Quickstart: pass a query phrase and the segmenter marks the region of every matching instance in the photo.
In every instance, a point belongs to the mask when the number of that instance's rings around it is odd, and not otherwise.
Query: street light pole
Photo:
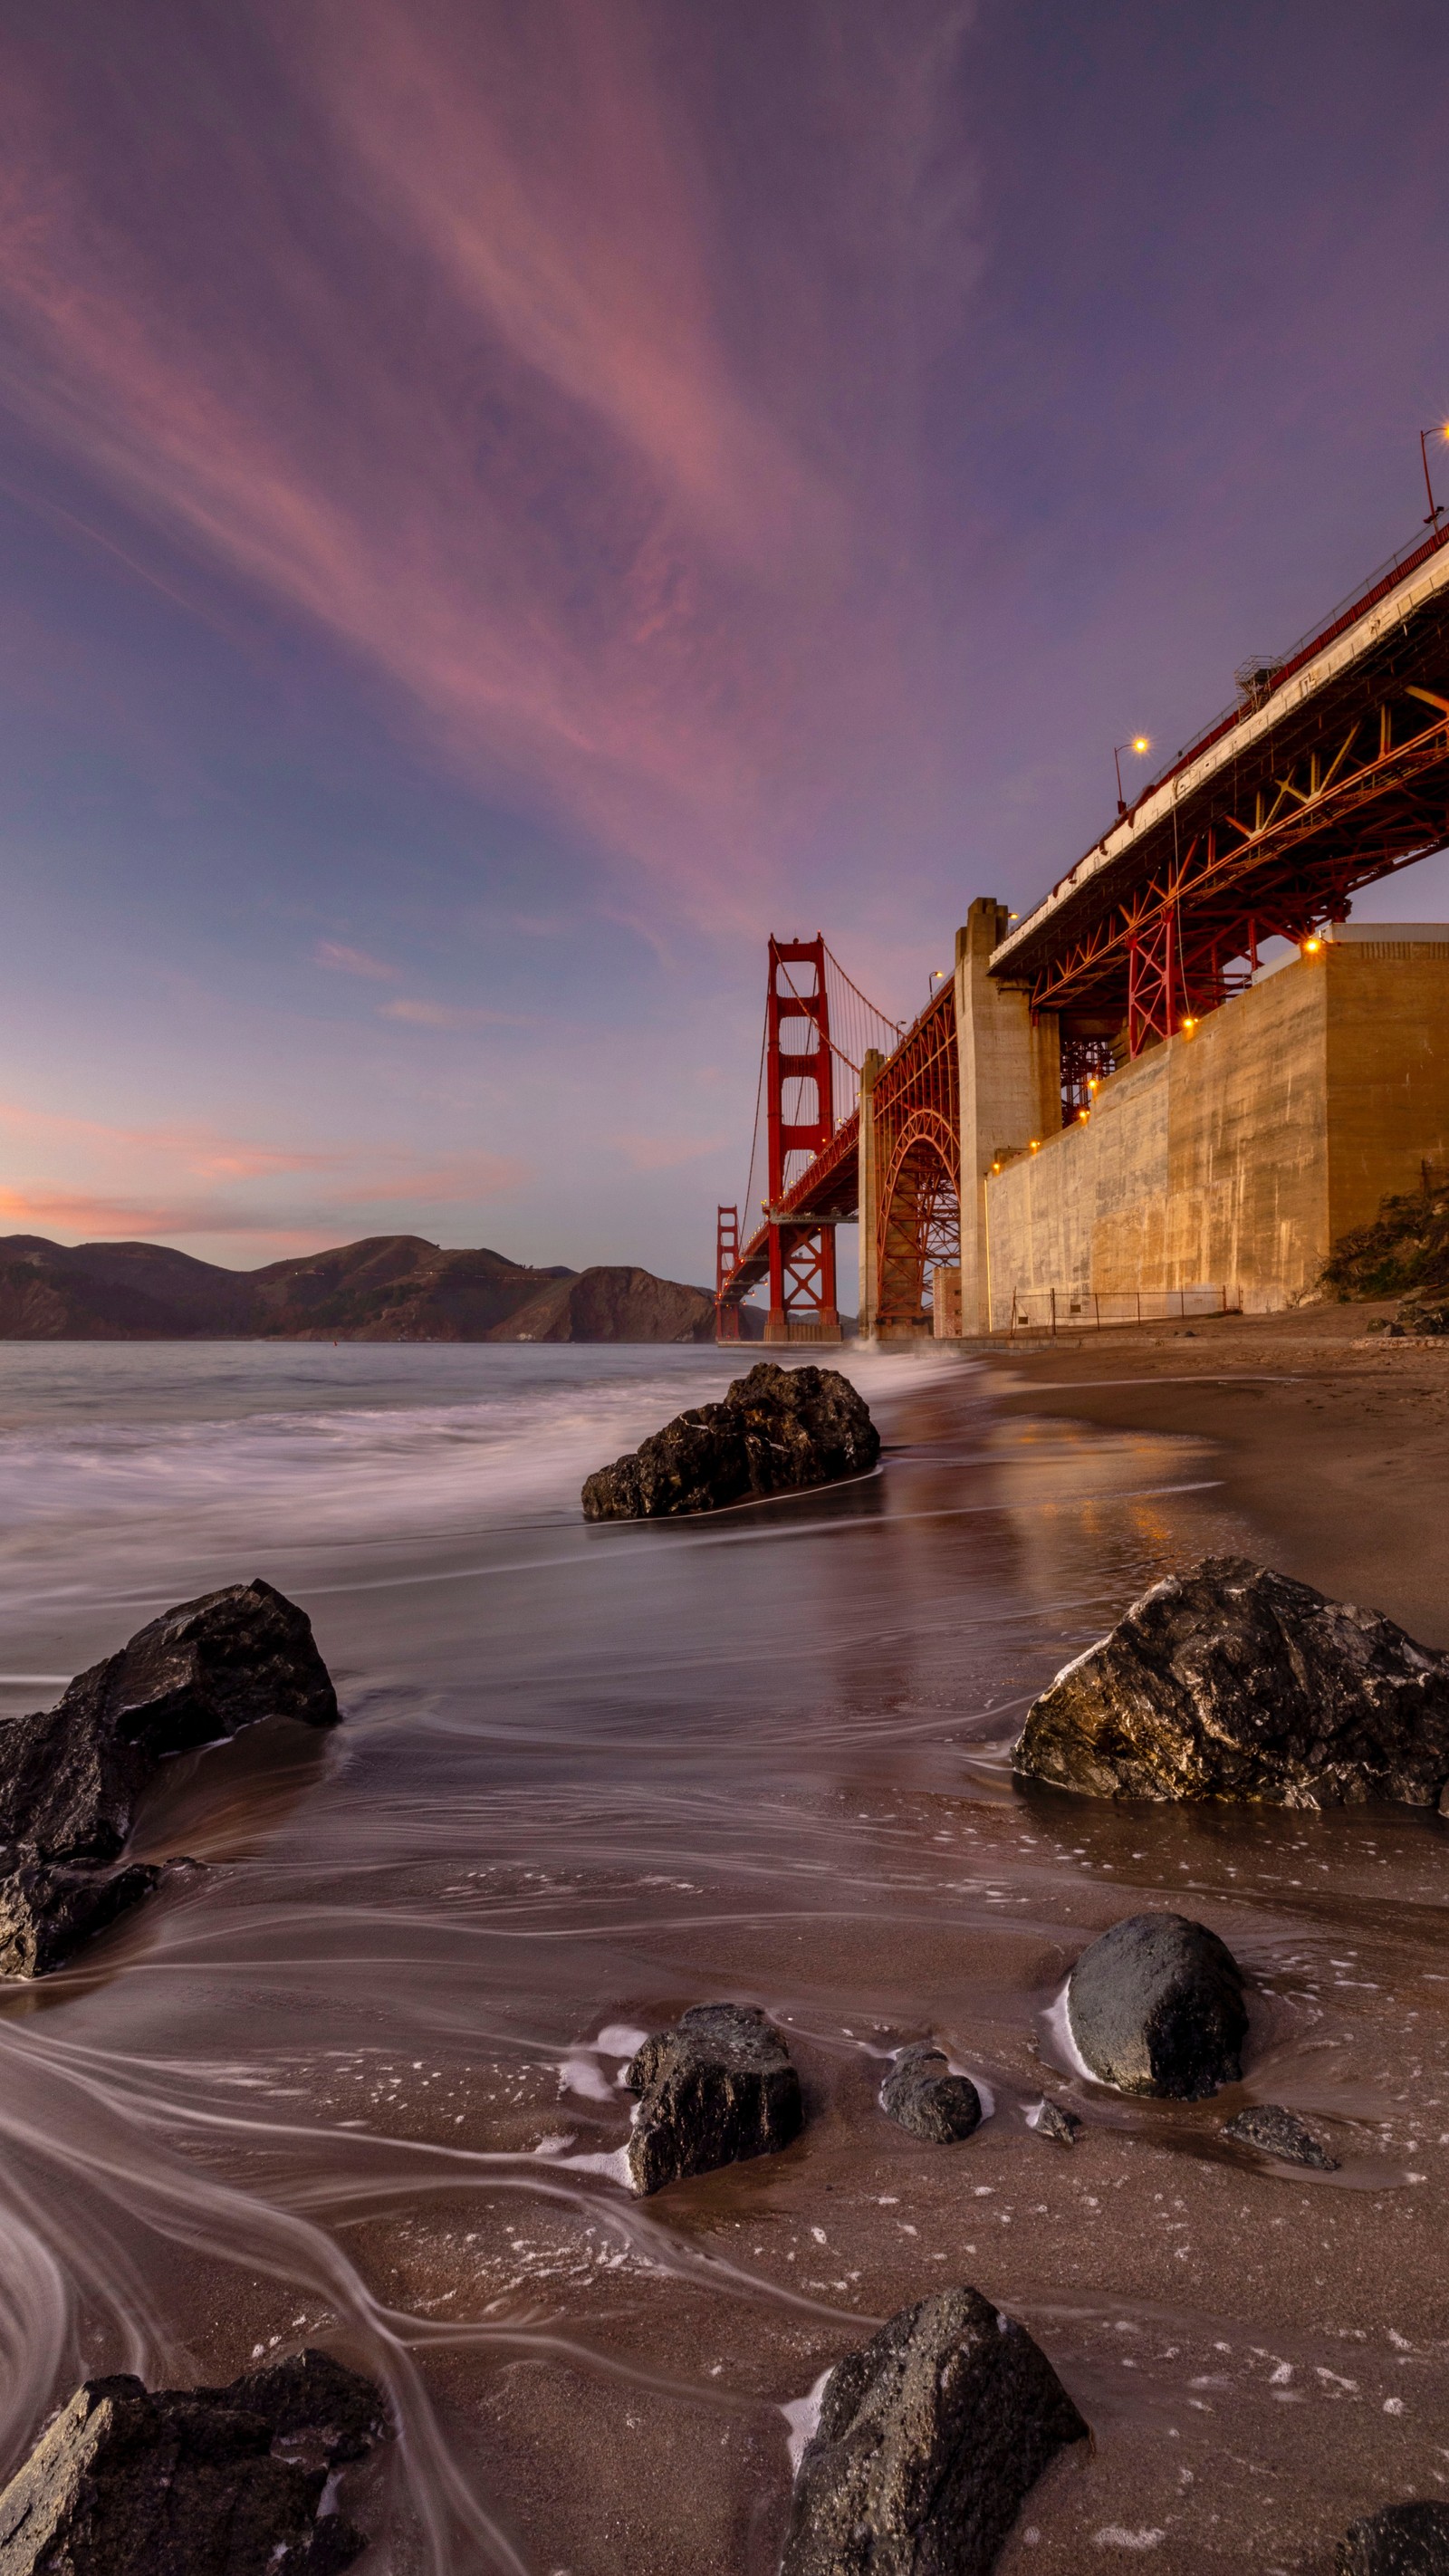
[[[1439,521],[1445,514],[1445,507],[1435,502],[1427,458],[1427,439],[1430,434],[1442,437],[1449,442],[1449,426],[1440,426],[1431,431],[1421,430],[1420,434],[1422,463],[1429,508],[1424,524],[1431,527],[1437,534]]]
[[[1149,738],[1140,735],[1131,739],[1129,743],[1114,747],[1114,759],[1117,787],[1117,810],[1119,818],[1124,817],[1128,811],[1127,801],[1123,798],[1120,765],[1120,753],[1124,748],[1141,757],[1151,748]]]

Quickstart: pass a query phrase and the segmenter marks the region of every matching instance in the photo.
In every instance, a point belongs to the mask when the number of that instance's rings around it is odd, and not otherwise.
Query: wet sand
[[[1350,2518],[1406,2494],[1449,2495],[1449,2365],[1442,2249],[1449,2210],[1449,1982],[1443,1824],[1425,1815],[1121,1808],[1013,1784],[1008,1751],[1031,1695],[1157,1574],[1212,1550],[1243,1549],[1390,1608],[1428,1635],[1437,1498],[1413,1459],[1439,1356],[1334,1350],[1348,1393],[1290,1355],[1286,1330],[1229,1325],[991,1361],[861,1373],[890,1447],[866,1483],[681,1529],[584,1529],[577,1470],[712,1382],[707,1354],[666,1384],[548,1381],[516,1454],[567,1438],[536,1493],[469,1448],[471,1415],[367,1393],[379,1355],[308,1356],[305,1367],[360,1373],[344,1412],[244,1412],[220,1379],[126,1399],[127,1415],[14,1454],[20,1500],[6,1672],[64,1672],[139,1622],[138,1564],[164,1600],[258,1567],[310,1608],[349,1715],[326,1746],[268,1733],[176,1766],[144,1818],[147,1852],[193,1851],[205,1870],[0,2012],[0,2400],[8,2459],[84,2367],[221,2380],[260,2353],[318,2339],[387,2380],[407,2431],[350,2507],[377,2539],[358,2576],[773,2576],[788,2504],[791,2415],[835,2358],[935,2285],[970,2280],[1033,2328],[1094,2429],[1036,2488],[1000,2563],[1009,2576],[1124,2566],[1325,2576]],[[1126,1912],[1167,1903],[1211,1923],[1250,1972],[1253,2028],[1244,2084],[1195,2107],[1124,2101],[1059,2061],[1051,2010],[1083,1942]],[[763,2003],[791,2040],[810,2115],[790,2150],[635,2202],[616,2177],[629,2111],[617,2079],[634,2034],[727,1995]],[[930,2034],[987,2090],[992,2111],[972,2140],[939,2149],[894,2128],[875,2099],[891,2049]],[[1224,2144],[1221,2126],[1248,2099],[1293,2104],[1343,2159],[1335,2174],[1291,2173]],[[1351,1517],[1350,1406],[1398,1428],[1391,1487],[1419,1553]],[[1070,2151],[1028,2125],[1046,2088],[1088,2124]],[[406,1355],[430,1406],[473,1359]]]
[[[1052,1389],[1070,1390],[1070,1418],[1116,1429],[1184,1435],[1213,1441],[1226,1496],[1272,1540],[1275,1564],[1330,1593],[1382,1608],[1427,1642],[1449,1646],[1446,1532],[1449,1528],[1449,1343],[1395,1342],[1368,1334],[1368,1323],[1393,1316],[1390,1303],[1317,1307],[1275,1317],[1236,1317],[1014,1344],[1005,1358],[991,1345],[991,1359],[1007,1411],[1055,1409]]]

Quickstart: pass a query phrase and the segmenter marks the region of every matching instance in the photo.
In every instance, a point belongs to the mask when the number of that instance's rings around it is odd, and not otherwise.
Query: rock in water
[[[1338,2171],[1338,2162],[1297,2115],[1282,2106],[1267,2104],[1253,2104],[1224,2125],[1222,2134],[1231,2142],[1245,2144],[1272,2158],[1323,2171]]]
[[[223,1740],[258,1720],[281,1715],[322,1727],[338,1720],[337,1698],[304,1613],[262,1579],[211,1593],[172,1609],[137,1633],[121,1651],[76,1677],[54,1709],[0,1726],[0,1840],[29,1845],[51,1858],[111,1858],[119,1853],[133,1824],[136,1801],[164,1757]]]
[[[811,1365],[788,1369],[762,1361],[728,1389],[725,1400],[682,1413],[630,1454],[589,1476],[582,1493],[584,1516],[591,1520],[672,1516],[722,1507],[745,1499],[804,1489],[865,1472],[875,1465],[881,1444],[864,1401],[843,1374]]]
[[[1449,2505],[1436,2501],[1416,2501],[1390,2506],[1353,2524],[1338,2545],[1335,2576],[1449,2576]]]
[[[825,2384],[818,2428],[804,2452],[795,2486],[781,2576],[988,2576],[1026,2494],[1059,2447],[1087,2436],[1088,2428],[1033,2338],[974,2289],[961,2286],[896,2314],[865,2348],[844,2356]]]
[[[308,2353],[220,2388],[151,2393],[133,2376],[86,2381],[50,2426],[0,2498],[0,2576],[258,2576],[284,2569],[292,2576],[336,2576],[366,2545],[364,2537],[335,2514],[317,2515],[331,2469],[360,2455],[386,2428],[377,2389],[319,2352]]]
[[[1073,2147],[1084,2126],[1079,2114],[1045,2096],[1032,2124],[1036,2134],[1066,2147]]]
[[[162,1872],[147,1864],[109,1870],[131,1831],[139,1798],[167,1756],[223,1740],[272,1715],[327,1727],[339,1718],[335,1692],[304,1612],[259,1578],[179,1605],[138,1632],[121,1651],[76,1677],[53,1710],[0,1723],[0,1975],[40,1975],[154,1887]]]
[[[1208,1928],[1170,1912],[1137,1915],[1119,1921],[1082,1953],[1069,1979],[1066,1999],[1069,2028],[1081,2057],[1099,2079],[1126,2093],[1190,2101],[1203,2098],[1241,2075],[1241,2048],[1248,2029],[1241,1973],[1226,1945]]]
[[[1382,1797],[1425,1807],[1440,1802],[1449,1778],[1449,1654],[1421,1647],[1379,1613],[1329,1601],[1310,1587],[1237,1557],[1211,1558],[1150,1588],[1106,1637],[1066,1667],[1033,1705],[1013,1755],[1017,1773],[1096,1795],[1159,1800],[1248,1799],[1307,1809]]]
[[[626,2152],[634,2188],[643,2195],[676,2180],[788,2146],[804,2125],[799,2079],[783,2043],[757,2008],[732,2004],[697,2006],[683,2014],[677,2027],[647,2038],[627,2069],[627,2083],[641,2098]]]
[[[58,1965],[80,1944],[95,1935],[154,1889],[164,1873],[157,1865],[135,1863],[117,1869],[58,1865],[21,1856],[17,1865],[0,1882],[0,1977],[37,1977]]]
[[[928,2043],[919,2043],[900,2051],[879,2093],[882,2108],[905,2129],[930,2142],[945,2143],[966,2139],[980,2124],[983,2107],[974,2084],[967,2077],[951,2073],[945,2054]]]

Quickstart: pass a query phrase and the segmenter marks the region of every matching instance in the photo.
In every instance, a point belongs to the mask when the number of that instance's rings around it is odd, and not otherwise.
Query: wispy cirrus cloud
[[[490,1008],[452,1005],[432,1000],[399,997],[379,1006],[379,1017],[436,1030],[456,1030],[494,1026],[518,1028],[530,1025],[528,1015],[511,1013]]]
[[[327,969],[374,981],[396,981],[400,970],[360,949],[333,940],[320,940],[312,951],[313,962]]]
[[[851,178],[826,204],[800,175],[800,221],[836,231],[793,254],[788,208],[759,233],[747,190],[726,188],[694,147],[671,23],[645,0],[545,0],[521,13],[496,0],[325,0],[301,13],[263,5],[269,47],[248,63],[273,112],[206,129],[204,191],[185,148],[157,153],[157,137],[191,133],[193,29],[157,85],[65,89],[62,51],[0,42],[7,132],[0,230],[3,393],[35,438],[61,451],[131,514],[133,552],[149,524],[183,560],[226,573],[332,639],[468,775],[580,830],[611,863],[708,923],[750,922],[793,847],[856,794],[872,728],[895,727],[914,795],[928,783],[930,593],[899,540],[912,271],[927,259],[946,277],[956,243],[919,215],[937,138],[940,66],[961,23],[952,4],[803,6],[796,37],[826,143]],[[770,292],[752,295],[751,262],[769,250]],[[113,184],[127,165],[148,172],[144,191]]]

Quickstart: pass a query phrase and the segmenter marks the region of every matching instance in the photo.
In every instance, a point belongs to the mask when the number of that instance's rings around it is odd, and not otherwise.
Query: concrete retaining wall
[[[1090,1121],[1062,1131],[987,1178],[985,1225],[992,1329],[1009,1324],[1014,1290],[1079,1287],[1101,1292],[1210,1285],[1237,1289],[1249,1311],[1282,1307],[1314,1285],[1336,1237],[1374,1216],[1384,1195],[1419,1187],[1423,1162],[1449,1160],[1449,937],[1398,939],[1388,924],[1379,939],[1356,935],[1292,962],[1102,1084]]]

